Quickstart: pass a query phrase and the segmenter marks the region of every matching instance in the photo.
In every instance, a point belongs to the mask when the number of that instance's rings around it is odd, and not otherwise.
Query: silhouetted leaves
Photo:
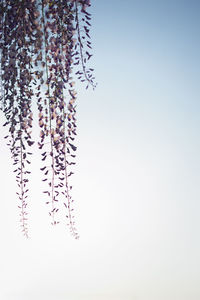
[[[42,158],[45,166],[39,169],[43,172],[44,177],[42,181],[47,182],[48,189],[44,193],[48,195],[51,200],[47,202],[52,204],[50,214],[53,225],[60,223],[54,219],[59,210],[57,206],[60,199],[56,198],[60,194],[64,195],[64,201],[69,221],[70,230],[76,239],[78,238],[77,231],[74,225],[73,217],[72,199],[70,195],[71,187],[67,179],[74,173],[69,169],[76,163],[72,160],[76,157],[70,153],[78,148],[68,141],[74,142],[76,134],[76,92],[74,88],[75,83],[72,76],[73,67],[81,65],[82,70],[74,71],[81,82],[87,82],[86,89],[90,85],[95,86],[92,74],[93,68],[86,69],[86,65],[91,56],[88,50],[91,46],[89,31],[91,16],[86,10],[90,5],[90,0],[67,0],[53,1],[39,0],[37,1],[8,1],[2,1],[0,5],[0,37],[1,59],[1,82],[4,90],[3,99],[1,96],[2,110],[7,118],[3,126],[8,126],[9,135],[5,136],[8,142],[15,167],[16,180],[19,188],[18,196],[20,201],[20,220],[23,233],[28,236],[27,222],[26,214],[28,189],[26,187],[29,181],[26,176],[30,174],[26,167],[31,163],[29,157],[33,154],[27,150],[35,143],[32,139],[32,123],[33,119],[32,104],[36,96],[38,109],[38,119],[40,130],[40,139],[38,143],[39,149],[43,149]]]

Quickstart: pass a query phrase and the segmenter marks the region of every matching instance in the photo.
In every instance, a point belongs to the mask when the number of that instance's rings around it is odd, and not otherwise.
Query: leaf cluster
[[[32,104],[36,98],[38,109],[38,122],[40,129],[40,134],[38,145],[41,152],[43,179],[46,185],[45,193],[50,199],[46,202],[50,207],[49,212],[53,225],[58,224],[57,215],[61,206],[59,202],[63,202],[63,207],[66,211],[67,222],[73,236],[78,239],[78,234],[75,225],[73,212],[70,179],[73,174],[71,167],[75,164],[75,156],[76,147],[74,143],[77,134],[76,113],[76,96],[74,76],[74,68],[80,68],[75,73],[80,81],[86,82],[86,89],[90,85],[95,88],[94,77],[91,68],[87,69],[87,63],[91,56],[90,52],[91,46],[89,30],[91,17],[87,10],[91,2],[87,0],[58,0],[11,0],[7,1],[2,0],[0,6],[0,44],[1,54],[0,61],[1,107],[6,119],[4,126],[8,126],[9,135],[5,137],[13,159],[14,171],[19,190],[17,194],[19,199],[20,220],[23,233],[28,237],[27,214],[28,185],[30,172],[28,168],[31,162],[32,153],[30,149],[35,142],[32,138],[32,125],[33,119]]]

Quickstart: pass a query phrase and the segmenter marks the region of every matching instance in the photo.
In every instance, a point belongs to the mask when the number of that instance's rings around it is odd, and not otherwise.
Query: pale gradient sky
[[[200,100],[200,1],[190,0],[140,0],[111,1],[92,1],[92,36],[94,56],[92,60],[98,84],[96,91],[85,91],[79,84],[78,111],[77,164],[74,177],[74,197],[76,201],[76,219],[81,237],[79,241],[74,241],[62,223],[56,228],[52,228],[42,192],[43,187],[39,170],[40,154],[35,146],[34,151],[34,163],[31,179],[31,194],[29,208],[29,222],[31,238],[27,240],[22,237],[19,228],[15,179],[13,174],[9,151],[3,139],[5,128],[1,130],[0,140],[1,146],[0,166],[1,198],[0,223],[1,244],[0,253],[0,300],[200,300],[200,217]],[[0,123],[4,124],[2,114]]]

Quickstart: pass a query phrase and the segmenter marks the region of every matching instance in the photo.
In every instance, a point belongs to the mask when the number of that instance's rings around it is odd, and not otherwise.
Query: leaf
[[[50,192],[46,191],[43,191],[43,193],[47,193],[50,197]]]
[[[30,141],[28,140],[27,142],[29,146],[32,146],[34,143],[34,141]]]
[[[77,147],[70,143],[69,144],[74,152],[75,151],[77,150]]]
[[[46,169],[46,165],[45,167],[39,169],[42,171],[44,171]]]
[[[70,172],[68,176],[69,177],[75,173],[71,172]]]

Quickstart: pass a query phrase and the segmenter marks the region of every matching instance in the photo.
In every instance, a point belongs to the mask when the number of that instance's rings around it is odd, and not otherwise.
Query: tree
[[[39,113],[38,121],[40,128],[40,136],[38,145],[41,150],[42,164],[41,168],[47,187],[44,193],[49,196],[49,201],[45,202],[51,207],[49,213],[52,219],[52,226],[60,222],[57,220],[58,204],[63,197],[64,207],[67,212],[68,225],[73,236],[78,239],[78,234],[75,225],[73,213],[71,191],[72,187],[69,182],[72,172],[71,168],[74,164],[76,147],[74,143],[76,132],[76,95],[74,77],[75,76],[82,82],[86,82],[86,89],[90,85],[95,88],[94,79],[92,73],[93,69],[85,67],[91,56],[89,52],[91,45],[89,32],[91,16],[87,9],[90,5],[90,0],[1,0],[0,9],[1,86],[1,107],[6,119],[4,126],[8,126],[9,134],[5,137],[11,151],[16,179],[19,189],[17,193],[19,199],[20,219],[22,231],[28,238],[27,213],[28,196],[29,190],[28,185],[30,172],[29,167],[32,155],[31,147],[35,142],[32,137],[32,123],[33,119],[32,104],[36,100]]]

